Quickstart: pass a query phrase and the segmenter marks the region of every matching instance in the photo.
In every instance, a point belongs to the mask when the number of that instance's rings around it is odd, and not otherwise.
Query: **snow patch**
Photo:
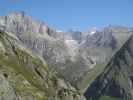
[[[89,31],[89,34],[92,35],[96,33],[97,29],[96,27],[92,27]]]
[[[56,30],[56,32],[59,32],[60,33],[64,31],[60,30]]]
[[[77,45],[77,41],[75,40],[65,40],[65,43],[68,45]]]

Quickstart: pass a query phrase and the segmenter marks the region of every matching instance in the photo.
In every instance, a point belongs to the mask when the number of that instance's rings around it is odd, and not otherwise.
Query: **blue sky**
[[[72,29],[83,30],[83,31],[89,29],[87,28],[95,26],[98,27],[103,27],[109,24],[117,25],[115,24],[122,25],[133,26],[133,0],[0,0],[0,15],[6,15],[11,12],[18,11],[24,11],[29,15],[33,16],[36,20],[37,19],[41,20],[45,22],[50,26],[57,29],[66,30]]]

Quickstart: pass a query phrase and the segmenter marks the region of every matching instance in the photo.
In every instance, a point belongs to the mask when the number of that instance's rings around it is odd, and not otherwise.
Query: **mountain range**
[[[50,27],[44,22],[35,19],[27,15],[23,12],[15,12],[5,16],[1,16],[0,19],[0,76],[1,80],[0,87],[0,99],[3,100],[86,100],[133,100],[132,87],[132,54],[133,56],[132,47],[132,38],[133,28],[124,26],[116,25],[109,25],[102,29],[98,30],[94,27],[86,32],[74,31],[72,30],[64,32],[63,31],[59,31]]]

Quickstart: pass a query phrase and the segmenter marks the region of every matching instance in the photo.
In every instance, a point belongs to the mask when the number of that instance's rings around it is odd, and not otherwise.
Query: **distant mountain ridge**
[[[75,84],[77,80],[83,76],[90,68],[91,67],[87,65],[92,65],[91,62],[91,58],[88,59],[83,56],[84,54],[84,52],[78,49],[80,49],[77,41],[79,41],[78,39],[80,36],[80,32],[78,37],[75,37],[75,32],[68,33],[59,32],[55,32],[57,31],[50,28],[45,24],[41,24],[44,22],[37,21],[32,18],[32,17],[25,15],[25,13],[21,12],[14,12],[16,13],[9,14],[9,15],[4,17],[0,17],[0,29],[6,32],[9,32],[13,34],[28,48],[32,50],[35,54],[39,54],[41,56],[45,59],[52,70],[56,70],[59,74],[60,76],[66,78],[64,79],[68,80],[74,84]],[[71,71],[71,75],[69,75],[70,71]],[[74,37],[75,39],[75,40],[73,39]]]
[[[45,23],[34,19],[30,16],[27,15],[23,12],[15,12],[15,13],[8,14],[10,15],[0,17],[0,30],[1,30],[6,33],[10,34],[18,39],[21,44],[32,52],[32,53],[37,55],[43,58],[46,62],[48,66],[50,71],[54,71],[57,72],[57,76],[60,77],[66,81],[71,83],[75,88],[81,90],[79,91],[85,92],[85,91],[88,87],[95,79],[98,76],[102,73],[107,62],[109,62],[112,56],[119,50],[132,34],[133,33],[133,29],[129,27],[122,26],[116,25],[110,25],[102,29],[98,30],[96,28],[88,30],[87,32],[74,31],[62,32],[64,31],[59,31],[50,27]]]

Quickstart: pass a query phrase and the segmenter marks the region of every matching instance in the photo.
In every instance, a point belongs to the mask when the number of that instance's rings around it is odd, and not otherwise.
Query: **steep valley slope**
[[[89,57],[90,57],[94,60],[96,65],[90,70],[84,76],[82,80],[78,85],[78,87],[83,88],[85,90],[87,85],[88,87],[94,79],[101,73],[107,64],[110,60],[111,58],[123,45],[133,33],[132,28],[125,27],[121,26],[112,26],[110,25],[106,27],[101,31],[98,31],[94,34],[90,36],[89,34],[87,38],[87,39],[84,40],[84,43],[81,44],[81,48],[85,50],[84,51],[88,52]]]
[[[67,82],[66,82],[62,79],[57,77],[54,73],[50,71],[48,66],[42,57],[38,56],[33,53],[28,49],[24,46],[22,44],[16,36],[11,33],[7,33],[2,31],[0,31],[0,100],[85,100],[83,96],[81,95],[79,91],[78,91]]]
[[[85,94],[87,100],[133,100],[133,37],[132,35],[129,39],[120,49],[112,58],[103,71],[92,83],[88,88]]]

